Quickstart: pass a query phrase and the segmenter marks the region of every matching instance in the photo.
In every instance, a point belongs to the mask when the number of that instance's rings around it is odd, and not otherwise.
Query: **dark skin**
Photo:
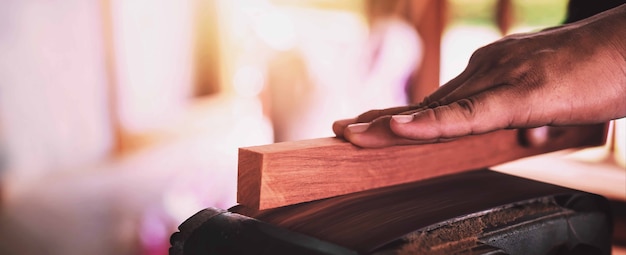
[[[368,111],[356,118],[336,121],[333,125],[333,130],[338,137],[342,137],[356,145],[371,148],[398,145],[440,142],[468,135],[480,134],[506,128],[529,128],[547,125],[558,126],[599,123],[626,116],[626,28],[626,4],[584,20],[534,33],[510,35],[477,50],[472,56],[467,67],[461,74],[444,85],[418,105]]]

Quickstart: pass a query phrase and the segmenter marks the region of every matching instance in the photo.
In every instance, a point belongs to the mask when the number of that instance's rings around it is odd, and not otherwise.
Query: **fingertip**
[[[345,128],[344,134],[344,138],[349,142],[359,147],[366,148],[371,148],[370,139],[371,139],[366,131],[369,127],[369,123],[355,123],[357,124],[352,124]]]
[[[349,119],[344,119],[335,121],[332,126],[333,131],[337,137],[343,137],[346,127],[351,124],[356,123],[356,118],[351,118]]]
[[[387,124],[388,120],[384,121],[380,121],[368,123],[358,123],[349,125],[345,130],[344,134],[344,138],[348,141],[357,146],[364,148],[377,148],[386,147],[390,146],[395,145],[395,139],[394,135],[390,132]]]

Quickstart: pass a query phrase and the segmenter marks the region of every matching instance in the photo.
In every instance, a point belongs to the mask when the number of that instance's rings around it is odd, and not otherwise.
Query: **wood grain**
[[[479,135],[465,137],[446,143],[391,147],[379,149],[363,149],[337,138],[324,138],[243,148],[239,148],[238,183],[237,203],[248,207],[262,210],[341,195],[371,189],[416,181],[490,166],[524,157],[572,147],[600,145],[604,143],[607,128],[603,125],[596,125],[561,128],[551,127],[548,141],[540,145],[528,146],[520,136],[523,130],[505,130]]]

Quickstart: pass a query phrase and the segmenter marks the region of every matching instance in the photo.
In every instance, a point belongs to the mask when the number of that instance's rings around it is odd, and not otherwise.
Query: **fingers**
[[[351,124],[357,123],[357,118],[352,118],[350,119],[346,119],[335,121],[332,126],[333,131],[337,137],[342,137],[344,136],[344,131],[347,126]]]
[[[433,104],[437,105],[446,104],[440,100],[454,91],[458,90],[462,85],[466,83],[466,81],[472,77],[473,71],[474,68],[467,67],[462,73],[437,89],[437,90],[430,95],[425,98],[423,102],[425,106],[433,105]]]
[[[463,96],[468,96],[484,88],[474,89],[467,89],[465,93],[455,93],[453,97],[448,98],[447,95],[455,91],[459,91],[463,92],[462,85],[465,84],[475,71],[476,68],[472,66],[468,66],[462,73],[441,87],[431,95],[425,98],[423,102],[418,105],[397,107],[379,110],[372,110],[364,113],[355,118],[340,120],[334,122],[332,128],[334,133],[339,137],[344,137],[345,130],[348,125],[359,123],[369,123],[380,117],[385,116],[401,114],[408,114],[423,110],[428,106],[445,104],[449,103],[443,100],[455,100],[459,99]],[[492,83],[484,83],[488,85]]]
[[[418,144],[423,143],[434,142],[436,141],[423,140],[417,141],[404,138],[398,136],[392,132],[389,126],[391,116],[383,116],[371,122],[365,123],[358,123],[350,125],[345,129],[344,136],[350,142],[358,146],[366,148],[375,148],[386,147],[395,145]]]
[[[459,86],[454,90],[450,91],[444,95],[440,96],[437,101],[437,106],[442,105],[447,105],[465,98],[475,95],[492,88],[499,86],[495,78],[497,72],[490,72],[490,75],[476,76],[469,79],[463,84]]]
[[[467,68],[458,76],[447,83],[423,101],[419,107],[400,107],[370,111],[363,114],[356,118],[338,121],[333,124],[333,131],[339,137],[343,137],[355,144],[364,147],[381,147],[394,145],[436,142],[464,135],[488,132],[491,124],[477,125],[475,114],[474,100],[485,96],[479,96],[485,91],[492,90],[500,84],[496,83],[501,68],[487,67],[475,64],[476,60],[470,62]],[[510,123],[501,123],[502,119],[500,115],[497,119],[499,125],[505,125]],[[481,54],[476,54],[475,59],[480,58]],[[394,120],[390,117],[395,115]]]
[[[362,114],[355,118],[339,120],[334,122],[332,126],[333,132],[339,137],[343,137],[345,128],[349,125],[357,123],[369,123],[382,116],[394,115],[409,111],[418,107],[419,106],[403,106],[397,107],[384,109],[380,110],[371,110]]]
[[[384,118],[381,118],[376,121],[362,123],[358,123],[350,125],[343,131],[344,138],[354,144],[358,146],[370,148],[385,147],[390,146],[395,144],[395,140],[399,139],[396,135],[392,133],[389,127],[389,123],[388,117]]]
[[[487,133],[498,129],[520,127],[529,125],[538,126],[549,123],[548,119],[541,119],[541,115],[533,116],[533,112],[530,108],[532,104],[532,98],[510,86],[502,86],[449,104],[429,109],[410,115],[401,115],[392,117],[389,125],[390,131],[398,137],[413,140],[433,140],[453,138],[468,135]]]
[[[485,89],[488,86],[475,86],[466,88],[462,86],[466,80],[469,72],[466,71],[454,79],[449,82],[417,106],[407,106],[391,108],[380,110],[371,110],[355,118],[340,120],[333,123],[333,132],[339,137],[344,137],[355,144],[360,143],[366,147],[377,147],[404,144],[412,144],[417,142],[405,139],[396,139],[390,131],[389,126],[384,126],[379,123],[371,123],[380,119],[381,123],[389,122],[391,115],[411,115],[423,111],[429,107],[435,107],[440,105],[444,105],[479,92]],[[480,84],[493,84],[485,79],[471,79]],[[346,130],[350,126],[355,127],[348,138]],[[439,141],[440,137],[425,141],[421,140],[419,143]],[[357,134],[357,130],[363,132],[369,125],[374,127],[366,132]]]
[[[496,87],[508,82],[508,80],[501,80],[505,77],[509,78],[517,76],[517,68],[512,69],[516,71],[512,73],[510,65],[491,67],[491,64],[487,64],[482,66],[471,65],[461,74],[447,83],[428,97],[431,108],[442,105],[446,105]]]

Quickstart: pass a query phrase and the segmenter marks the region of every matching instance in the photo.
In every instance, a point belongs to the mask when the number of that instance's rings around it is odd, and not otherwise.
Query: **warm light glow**
[[[236,16],[234,23],[239,23],[239,27],[233,27],[240,36],[242,31],[241,22],[246,22],[248,26],[252,29],[255,35],[264,43],[275,50],[284,51],[291,49],[295,46],[297,37],[294,22],[286,13],[267,1],[259,0],[239,0],[235,2],[235,9],[233,14],[240,14],[243,16]]]
[[[189,97],[192,89],[192,37],[193,21],[191,1],[167,0],[156,4],[149,0],[129,1],[112,0],[113,12],[113,35],[115,51],[118,95],[120,103],[120,115],[123,128],[129,133],[138,133],[165,125],[181,111]]]
[[[278,11],[267,11],[260,14],[253,18],[255,32],[261,39],[264,42],[275,50],[284,51],[288,50],[294,47],[296,42],[296,36],[293,21],[289,19],[289,17]]]
[[[250,65],[239,67],[235,72],[233,79],[233,85],[235,90],[237,94],[247,97],[253,97],[258,95],[261,91],[264,85],[265,78],[265,74],[263,70],[258,67]]]

